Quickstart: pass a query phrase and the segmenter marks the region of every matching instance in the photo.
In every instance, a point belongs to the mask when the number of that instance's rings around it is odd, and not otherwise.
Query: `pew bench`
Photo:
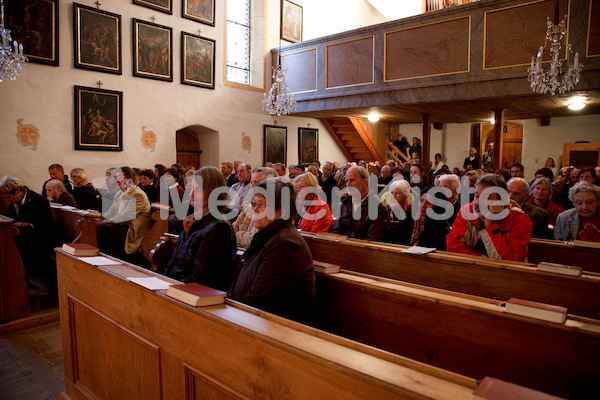
[[[158,277],[167,281],[176,282],[128,263],[115,267],[95,267],[57,249],[61,323],[65,376],[65,398],[120,398],[135,399],[227,398],[244,399],[267,398],[280,399],[333,398],[356,399],[470,399],[477,383],[474,379],[434,367],[340,337],[257,310],[228,299],[223,306],[192,307],[171,298],[158,291],[150,290],[126,280],[128,276]]]
[[[393,353],[481,380],[486,375],[566,398],[589,398],[600,386],[598,363],[600,356],[600,321],[569,314],[564,325],[506,313],[499,300],[477,297],[343,270],[339,273],[329,274],[317,273],[317,301],[318,327],[335,334],[361,342]]]
[[[536,239],[532,239],[528,247],[528,261],[535,264],[543,261],[575,266],[578,266],[587,271],[600,273],[600,249],[576,246],[571,242],[565,242],[553,240]]]
[[[13,238],[19,233],[17,228],[14,225],[14,220],[6,216],[0,215],[0,324],[23,318],[29,316],[28,293],[24,267],[16,245]]]
[[[499,260],[440,251],[436,251],[423,255],[412,255],[401,252],[409,247],[397,245],[353,239],[346,239],[337,235],[321,235],[301,232],[310,249],[314,260],[339,265],[348,270],[482,297],[506,300],[514,297],[566,307],[574,314],[600,320],[600,274],[586,272],[578,277],[538,271],[533,264]]]

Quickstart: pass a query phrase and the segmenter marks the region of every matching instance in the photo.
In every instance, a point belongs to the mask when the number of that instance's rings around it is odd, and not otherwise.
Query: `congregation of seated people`
[[[178,236],[173,255],[162,273],[183,282],[197,282],[229,292],[230,297],[253,306],[301,321],[310,321],[315,292],[315,280],[310,250],[298,231],[335,233],[351,238],[419,246],[504,260],[525,261],[530,238],[600,242],[600,169],[555,168],[552,158],[536,172],[534,181],[524,180],[524,165],[515,162],[509,169],[491,170],[492,144],[481,161],[472,148],[464,163],[466,170],[449,169],[438,152],[431,168],[427,169],[419,160],[418,140],[411,147],[415,156],[404,165],[392,160],[382,166],[379,162],[348,162],[343,165],[328,161],[322,165],[316,160],[307,166],[270,163],[254,169],[245,162],[222,162],[221,168],[206,166],[196,171],[193,167],[155,165],[154,170],[123,167],[106,169],[105,188],[95,189],[83,168],[73,168],[69,177],[58,163],[48,168],[50,179],[43,184],[41,196],[30,189],[18,178],[7,176],[0,181],[0,194],[10,203],[9,214],[22,234],[15,238],[26,268],[37,262],[31,249],[32,242],[48,251],[58,244],[49,203],[102,211],[103,217],[96,220],[99,250],[134,263],[145,235],[152,225],[150,204],[158,203],[171,207],[169,229]],[[241,256],[235,256],[238,248],[246,249]],[[212,198],[218,201],[217,207],[209,203]],[[172,211],[179,207],[186,215]]]

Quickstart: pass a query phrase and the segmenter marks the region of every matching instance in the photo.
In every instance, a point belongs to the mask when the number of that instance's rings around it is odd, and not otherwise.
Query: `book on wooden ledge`
[[[580,267],[572,266],[561,264],[546,262],[540,262],[537,266],[537,270],[540,271],[556,273],[565,275],[576,276],[581,276],[582,272],[582,268]]]
[[[512,298],[506,302],[506,312],[538,319],[550,322],[554,322],[562,324],[566,321],[567,313],[567,308],[563,307],[557,306],[515,298]]]
[[[515,384],[489,377],[485,377],[477,388],[473,392],[471,400],[513,400],[517,399],[538,400],[549,400],[560,399],[560,398],[541,392]]]
[[[574,246],[579,247],[584,247],[600,249],[600,243],[598,242],[587,241],[581,240],[576,240],[578,239],[574,240]]]
[[[219,304],[223,304],[227,293],[225,292],[199,284],[195,282],[191,282],[191,283],[172,285],[168,287],[166,294],[171,297],[193,306],[206,306]]]
[[[340,266],[333,264],[317,261],[313,261],[315,272],[325,273],[326,274],[335,273],[339,273],[340,271]]]
[[[75,256],[93,256],[97,255],[99,250],[98,248],[85,243],[64,243],[61,249],[66,252]]]

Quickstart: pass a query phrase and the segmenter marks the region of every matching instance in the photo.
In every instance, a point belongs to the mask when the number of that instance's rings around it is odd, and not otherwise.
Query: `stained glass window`
[[[250,84],[250,0],[227,0],[227,77],[227,81],[246,85]]]

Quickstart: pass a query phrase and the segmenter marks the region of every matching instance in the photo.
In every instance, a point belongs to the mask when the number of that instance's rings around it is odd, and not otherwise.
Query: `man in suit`
[[[0,181],[0,195],[10,203],[8,212],[8,216],[14,220],[19,233],[14,239],[25,267],[27,271],[40,266],[43,254],[52,252],[53,247],[57,245],[55,231],[55,225],[48,199],[30,190],[20,179],[10,175],[3,177]]]
[[[537,238],[549,239],[553,237],[548,229],[548,212],[542,208],[534,205],[526,203],[529,191],[529,183],[523,178],[516,177],[509,180],[507,183],[508,190],[510,194],[510,199],[516,202],[530,219],[533,225],[532,236]]]
[[[230,162],[223,162],[222,164],[221,171],[228,187],[232,187],[236,182],[237,184],[237,180],[232,172],[233,172],[233,164]]]
[[[132,168],[126,167],[114,169],[113,174],[119,189],[110,208],[103,214],[104,220],[97,223],[98,233],[98,246],[100,250],[120,258],[128,259],[130,255],[135,255],[141,246],[144,237],[152,225],[150,204],[144,191],[134,184],[135,173]]]

